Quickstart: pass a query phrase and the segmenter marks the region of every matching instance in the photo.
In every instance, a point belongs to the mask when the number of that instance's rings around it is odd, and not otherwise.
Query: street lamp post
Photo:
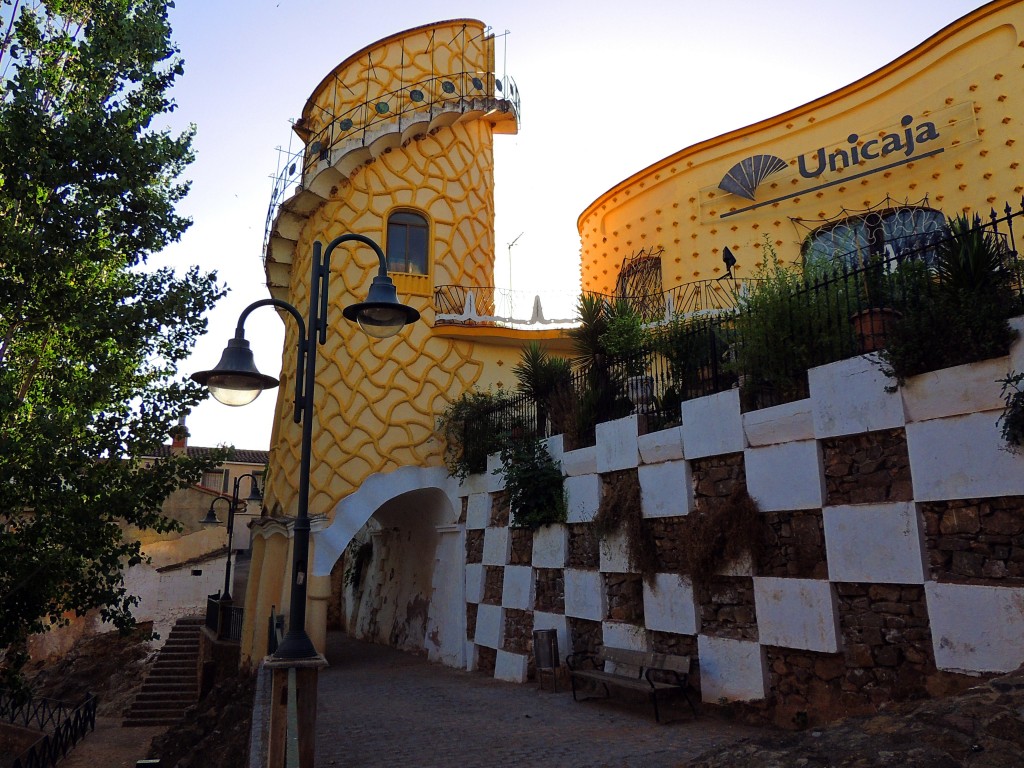
[[[230,589],[233,526],[235,515],[239,508],[239,493],[241,481],[246,477],[250,478],[251,484],[250,494],[246,502],[260,501],[262,497],[259,489],[257,476],[252,473],[246,473],[234,478],[232,495],[230,500],[223,496],[217,497],[212,500],[208,511],[201,523],[205,525],[218,525],[220,521],[216,517],[215,507],[218,501],[229,501],[229,506],[227,522],[227,559],[225,573],[224,587],[220,596],[221,601],[231,600]]]
[[[297,719],[298,752],[300,768],[313,768],[315,753],[316,693],[318,668],[327,663],[317,652],[305,630],[306,598],[310,526],[308,513],[316,358],[318,344],[326,343],[330,257],[336,247],[347,242],[359,242],[373,249],[379,259],[379,269],[371,284],[366,301],[345,307],[342,315],[375,338],[388,338],[419,318],[419,311],[398,302],[395,285],[388,275],[385,255],[376,243],[363,235],[347,234],[332,239],[324,249],[319,241],[313,243],[308,323],[291,303],[272,298],[255,301],[241,312],[235,332],[214,369],[193,374],[192,379],[208,387],[215,398],[228,405],[238,406],[250,403],[265,389],[276,387],[279,380],[258,371],[244,333],[244,323],[251,311],[264,306],[274,306],[290,314],[298,326],[293,422],[302,424],[301,453],[297,509],[293,532],[291,599],[287,634],[267,664],[272,670],[272,704],[267,752],[268,765],[282,765],[288,716],[284,703],[290,673],[294,672]]]
[[[297,511],[294,527],[290,613],[287,634],[274,655],[276,661],[312,659],[318,655],[305,629],[306,599],[310,526],[308,515],[316,356],[318,344],[326,343],[330,256],[336,247],[347,242],[359,242],[373,249],[379,260],[378,274],[373,278],[366,301],[345,307],[342,314],[348,320],[357,322],[364,331],[377,338],[387,338],[397,333],[406,325],[419,319],[419,311],[398,302],[395,285],[388,275],[385,254],[373,240],[359,234],[346,234],[332,239],[324,249],[318,240],[313,244],[308,322],[304,322],[298,310],[287,302],[272,298],[259,300],[246,307],[239,316],[234,338],[229,341],[220,361],[214,369],[193,374],[192,379],[208,387],[215,398],[228,405],[238,406],[250,403],[265,389],[277,386],[279,380],[257,371],[249,344],[244,335],[244,323],[251,311],[264,306],[274,306],[287,312],[295,319],[299,329],[296,370],[294,422],[302,424],[301,453]]]

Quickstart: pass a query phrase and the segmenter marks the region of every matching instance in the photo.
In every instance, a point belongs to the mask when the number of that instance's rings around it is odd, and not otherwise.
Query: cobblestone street
[[[679,721],[656,725],[651,708],[598,701],[576,703],[562,685],[554,694],[547,679],[544,692],[534,683],[518,685],[496,681],[483,675],[455,670],[386,647],[357,642],[337,632],[329,636],[327,655],[330,666],[320,674],[316,766],[360,768],[403,765],[421,768],[461,766],[519,766],[676,768],[698,754],[762,732],[757,729],[704,716],[694,722],[685,705],[667,707],[669,717],[680,716]]]

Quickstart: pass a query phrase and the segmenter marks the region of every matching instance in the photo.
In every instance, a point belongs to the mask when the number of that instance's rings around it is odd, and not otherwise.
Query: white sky
[[[508,244],[523,233],[512,252],[513,289],[578,289],[578,215],[601,193],[642,168],[684,147],[771,116],[828,93],[879,68],[982,3],[978,0],[936,0],[895,3],[890,0],[717,0],[633,0],[626,2],[563,0],[481,0],[473,4],[433,0],[366,2],[323,0],[180,0],[170,19],[187,68],[174,93],[173,126],[197,124],[196,161],[186,174],[194,186],[180,209],[195,221],[182,240],[152,261],[215,269],[231,291],[211,312],[210,330],[181,370],[186,373],[214,366],[244,306],[267,295],[261,261],[262,238],[278,148],[289,143],[289,119],[298,117],[311,90],[344,58],[381,37],[432,21],[465,17],[481,19],[499,34],[507,29],[507,70],[519,86],[523,109],[519,136],[495,136],[496,284],[509,284]],[[211,400],[193,411],[188,423],[192,445],[230,444],[254,450],[269,447],[275,392],[270,391],[246,408],[232,409]],[[254,312],[245,326],[261,371],[278,374],[284,325],[271,309]],[[496,50],[500,74],[505,52],[500,42]]]

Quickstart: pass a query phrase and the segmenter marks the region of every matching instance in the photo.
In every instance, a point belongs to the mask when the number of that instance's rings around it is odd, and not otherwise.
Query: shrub
[[[1014,371],[1007,374],[1006,378],[998,380],[1002,385],[1001,394],[1005,404],[1004,410],[997,422],[1001,428],[1001,435],[1009,447],[1010,452],[1017,454],[1024,445],[1024,389],[1022,385],[1024,381],[1024,374]]]
[[[450,475],[462,481],[469,475],[486,471],[487,456],[498,451],[517,426],[507,406],[510,400],[509,395],[502,390],[495,391],[467,391],[450,404],[438,419],[437,426],[444,443],[444,461]],[[495,416],[500,410],[503,423],[500,427]]]
[[[495,470],[495,474],[503,474],[512,514],[510,526],[535,530],[544,525],[566,522],[567,514],[567,502],[565,496],[561,466],[554,460],[541,440],[535,438],[522,440],[508,441],[501,449],[502,466]]]
[[[886,348],[880,354],[884,372],[902,385],[908,377],[929,371],[1006,355],[1016,334],[1007,321],[1015,306],[1012,287],[1013,275],[1004,265],[1002,244],[993,234],[985,231],[977,220],[972,224],[965,215],[949,220],[950,237],[936,245],[934,263],[929,267],[913,261],[897,268],[897,281],[903,280],[904,299],[899,307],[901,316],[893,325]]]

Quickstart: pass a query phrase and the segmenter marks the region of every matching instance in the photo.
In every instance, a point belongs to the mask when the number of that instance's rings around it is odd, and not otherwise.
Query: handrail
[[[52,726],[52,733],[46,733],[13,761],[11,768],[49,768],[65,757],[78,742],[90,731],[95,730],[97,698],[94,694],[88,694],[84,700],[73,709],[65,702],[45,698],[31,699],[22,699],[12,696],[5,691],[0,691],[0,716],[8,722],[41,731]]]

